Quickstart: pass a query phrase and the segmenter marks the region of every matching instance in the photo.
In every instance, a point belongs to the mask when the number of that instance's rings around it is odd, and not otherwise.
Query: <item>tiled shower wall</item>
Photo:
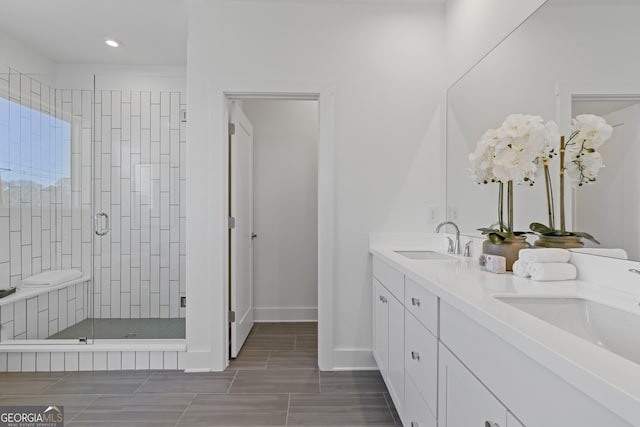
[[[0,157],[0,288],[16,285],[21,279],[47,270],[73,267],[90,269],[91,257],[81,258],[81,242],[86,238],[91,241],[90,230],[80,238],[80,229],[77,230],[77,246],[72,246],[72,223],[79,226],[81,213],[80,204],[71,209],[71,190],[68,159],[64,162],[65,152],[69,155],[69,126],[64,127],[62,122],[53,118],[66,116],[62,111],[54,89],[7,67],[0,66]],[[90,174],[85,183],[90,186]],[[74,185],[80,185],[79,179]],[[89,218],[90,210],[85,214]]]
[[[187,108],[184,94],[177,92],[147,92],[103,90],[95,93],[95,195],[96,211],[106,212],[111,220],[111,231],[106,236],[94,239],[94,316],[105,318],[169,318],[184,317],[185,309],[180,307],[180,297],[185,295],[185,229],[186,223],[185,200],[186,123],[180,120],[180,111]],[[82,111],[76,105],[83,98],[75,91],[63,91],[63,99],[71,99],[74,111]]]
[[[107,318],[185,317],[185,309],[179,306],[180,297],[185,295],[185,184],[186,124],[180,120],[180,111],[186,108],[185,94],[179,92],[119,91],[104,90],[93,93],[88,90],[55,90],[29,77],[0,66],[0,97],[11,100],[0,109],[0,288],[16,285],[21,279],[51,269],[72,268],[91,273],[91,251],[93,228],[92,190],[94,191],[95,211],[104,211],[111,217],[111,231],[106,237],[94,238],[93,268],[94,274],[93,316]],[[44,175],[56,178],[53,185],[40,185],[36,177]],[[67,124],[48,118],[47,114],[63,120]]]

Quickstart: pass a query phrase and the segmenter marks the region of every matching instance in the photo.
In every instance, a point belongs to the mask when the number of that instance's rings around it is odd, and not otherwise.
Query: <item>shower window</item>
[[[54,192],[70,198],[71,178],[71,138],[70,134],[71,124],[67,121],[56,118],[45,112],[34,109],[0,96],[0,179],[2,183],[0,195],[1,205],[18,206],[22,203],[30,203],[35,207],[49,206],[49,198],[44,196],[42,192]]]

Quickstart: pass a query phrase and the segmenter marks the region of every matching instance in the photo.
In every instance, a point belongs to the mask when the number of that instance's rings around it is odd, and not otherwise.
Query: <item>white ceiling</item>
[[[187,0],[0,0],[0,30],[40,54],[59,64],[166,65],[186,65],[188,23],[187,12]],[[362,3],[411,3],[444,4],[446,0],[287,0],[293,2]],[[105,37],[113,37],[125,43],[122,48],[114,49],[104,46]]]
[[[182,65],[186,64],[187,20],[187,0],[0,0],[0,30],[56,63],[65,64]],[[104,43],[104,37],[113,37],[123,42],[124,46],[118,49],[108,48]]]

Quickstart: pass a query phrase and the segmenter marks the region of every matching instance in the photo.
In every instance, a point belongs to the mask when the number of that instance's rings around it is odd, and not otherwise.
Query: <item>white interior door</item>
[[[230,310],[235,313],[235,321],[231,321],[231,330],[230,357],[236,357],[245,341],[254,323],[253,302],[253,259],[252,236],[253,231],[252,210],[253,191],[252,187],[253,177],[253,128],[237,102],[230,102],[230,147],[229,152],[231,157],[230,166],[230,216],[235,218],[235,227],[230,229]]]
[[[600,170],[596,182],[585,185],[576,191],[575,230],[588,232],[601,242],[601,247],[625,248],[630,259],[640,259],[640,208],[638,200],[640,199],[640,169],[636,166],[640,156],[640,105],[636,104],[602,116],[614,129],[613,137],[599,148],[605,167]]]

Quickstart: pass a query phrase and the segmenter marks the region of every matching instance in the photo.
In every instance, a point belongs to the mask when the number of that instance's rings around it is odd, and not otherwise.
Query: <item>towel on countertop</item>
[[[602,256],[627,260],[628,258],[627,252],[623,249],[619,248],[577,248],[572,250],[572,252],[582,253],[592,255]]]
[[[565,263],[530,263],[527,270],[531,277],[531,279],[537,281],[550,281],[573,280],[577,278],[577,269],[573,264]]]
[[[528,263],[524,261],[521,258],[513,263],[512,268],[513,274],[517,276],[527,278],[531,276],[528,272]]]
[[[559,248],[542,248],[540,249],[523,249],[519,251],[519,259],[520,259],[528,263],[563,263],[569,261],[571,254],[568,250]]]

